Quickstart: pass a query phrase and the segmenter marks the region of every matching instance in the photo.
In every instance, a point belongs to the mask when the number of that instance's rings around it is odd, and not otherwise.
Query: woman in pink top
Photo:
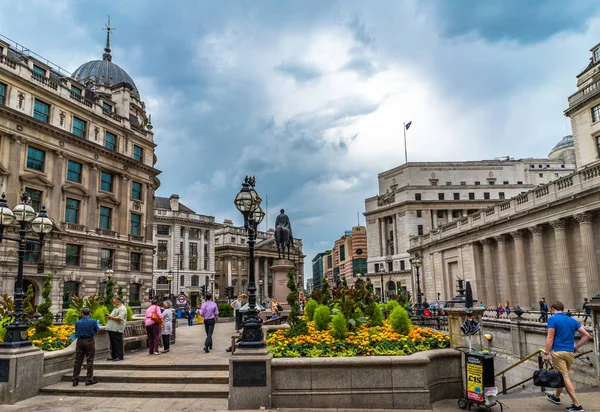
[[[159,350],[160,332],[161,329],[159,324],[158,324],[152,320],[152,314],[156,313],[159,318],[164,318],[158,305],[158,301],[154,298],[150,307],[146,310],[145,315],[145,323],[147,334],[149,355],[158,355],[160,354]]]

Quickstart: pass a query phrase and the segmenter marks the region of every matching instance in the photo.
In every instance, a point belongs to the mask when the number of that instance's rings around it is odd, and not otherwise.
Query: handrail
[[[504,374],[508,371],[521,364],[533,357],[541,353],[545,353],[545,349],[540,349],[536,351],[519,360],[519,361],[505,369],[495,375],[495,378],[499,377],[499,376]]]

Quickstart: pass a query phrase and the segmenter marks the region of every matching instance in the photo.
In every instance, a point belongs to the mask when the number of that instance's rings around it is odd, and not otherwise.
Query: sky
[[[312,277],[310,261],[316,253],[332,248],[334,241],[357,223],[364,225],[364,200],[377,194],[377,174],[404,163],[403,122],[413,121],[407,135],[409,161],[482,160],[508,155],[515,158],[545,157],[562,136],[571,133],[568,120],[563,114],[568,96],[576,91],[576,75],[588,65],[591,48],[600,42],[600,4],[595,0],[487,0],[329,0],[271,0],[187,1],[130,0],[124,1],[0,0],[0,33],[71,72],[86,61],[101,59],[105,40],[104,26],[109,14],[115,31],[111,41],[113,60],[132,76],[152,117],[161,183],[157,196],[181,195],[180,201],[200,213],[242,224],[242,217],[232,204],[245,175],[256,175],[256,189],[268,203],[268,225],[272,228],[279,208],[286,208],[295,236],[303,239],[307,278]]]

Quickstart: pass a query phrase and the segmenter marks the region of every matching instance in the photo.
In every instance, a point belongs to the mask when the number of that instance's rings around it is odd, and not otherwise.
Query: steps
[[[94,373],[97,384],[90,386],[85,386],[85,364],[82,370],[78,387],[72,387],[72,375],[64,375],[61,382],[40,389],[40,395],[79,396],[104,396],[108,393],[112,397],[149,398],[185,398],[226,399],[229,395],[229,381],[228,364],[224,363],[198,364],[156,364],[144,365],[126,364],[122,362],[100,362],[94,365]]]

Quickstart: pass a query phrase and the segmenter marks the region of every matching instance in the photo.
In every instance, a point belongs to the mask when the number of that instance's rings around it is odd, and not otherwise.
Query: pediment
[[[7,175],[8,177],[9,173],[7,169],[6,169],[2,163],[0,163],[0,175]]]
[[[52,182],[40,174],[28,172],[25,172],[18,177],[23,182],[32,185],[44,186],[50,188],[54,186]]]
[[[63,193],[70,193],[81,196],[88,197],[89,197],[89,193],[85,188],[84,186],[78,183],[69,183],[62,184],[61,189]]]
[[[97,200],[100,202],[104,202],[113,204],[118,206],[120,203],[118,199],[113,195],[109,193],[101,193],[97,195]]]

